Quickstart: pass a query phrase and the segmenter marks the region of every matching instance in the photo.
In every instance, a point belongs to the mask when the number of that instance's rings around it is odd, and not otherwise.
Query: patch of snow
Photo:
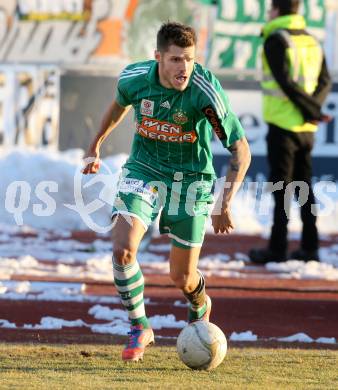
[[[298,333],[287,337],[281,337],[277,338],[278,341],[287,342],[294,342],[311,343],[315,341],[305,333]]]
[[[243,332],[239,333],[233,332],[232,333],[230,336],[230,340],[233,341],[257,341],[258,337],[257,335],[253,334],[251,330],[250,330]]]

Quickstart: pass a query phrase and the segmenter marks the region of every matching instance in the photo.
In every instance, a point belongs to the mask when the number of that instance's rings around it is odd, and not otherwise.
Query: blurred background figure
[[[256,263],[266,263],[270,261],[281,262],[287,260],[287,228],[290,205],[290,196],[286,191],[296,191],[296,196],[301,204],[301,219],[303,224],[300,248],[290,254],[290,258],[307,261],[319,259],[318,250],[319,244],[316,217],[311,207],[315,202],[312,186],[312,168],[311,153],[314,143],[314,136],[320,121],[329,122],[332,118],[322,113],[322,106],[331,88],[331,80],[327,69],[325,57],[322,49],[317,40],[307,32],[304,17],[298,14],[300,0],[272,0],[269,19],[262,32],[264,42],[263,61],[263,79],[262,83],[263,97],[263,116],[268,125],[267,145],[268,157],[270,168],[270,180],[273,184],[280,183],[280,187],[274,188],[273,195],[275,203],[272,228],[268,248],[250,250],[249,254],[250,260]],[[294,181],[305,185],[305,199],[299,199],[303,187],[287,186]]]

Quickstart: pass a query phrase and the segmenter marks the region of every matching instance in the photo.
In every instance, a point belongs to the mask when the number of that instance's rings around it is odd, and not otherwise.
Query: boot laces
[[[141,329],[138,327],[132,327],[130,331],[127,333],[129,337],[127,345],[128,348],[132,348],[137,346],[138,342],[138,338],[142,329]]]

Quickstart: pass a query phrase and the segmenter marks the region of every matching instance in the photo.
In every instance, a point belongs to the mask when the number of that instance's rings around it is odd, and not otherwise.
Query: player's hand
[[[218,215],[211,214],[212,221],[212,225],[214,229],[215,234],[222,233],[230,234],[234,228],[234,224],[232,218],[231,211],[229,206],[225,206],[227,207],[222,207],[221,211],[222,212]]]
[[[100,160],[99,153],[97,153],[87,152],[87,153],[84,158],[84,163],[85,165],[82,171],[83,174],[93,174],[97,173],[100,167]]]

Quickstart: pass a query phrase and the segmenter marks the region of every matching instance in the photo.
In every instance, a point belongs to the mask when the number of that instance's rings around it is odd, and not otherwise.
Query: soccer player
[[[211,300],[206,294],[204,278],[197,266],[205,230],[205,224],[209,211],[208,205],[213,202],[212,187],[215,178],[210,144],[213,130],[223,144],[232,153],[227,174],[225,189],[216,203],[212,217],[212,222],[215,233],[230,233],[233,228],[230,205],[250,163],[250,151],[242,128],[238,119],[231,110],[226,96],[219,82],[211,72],[195,62],[196,33],[191,27],[175,22],[169,22],[162,25],[157,35],[157,47],[154,60],[131,64],[122,71],[118,83],[116,97],[104,115],[101,127],[85,156],[92,159],[83,170],[84,174],[96,173],[99,168],[100,146],[107,136],[121,121],[131,106],[135,109],[136,130],[130,156],[123,168],[112,213],[115,222],[112,235],[113,243],[113,269],[115,285],[129,316],[131,324],[128,343],[122,353],[122,359],[126,361],[137,361],[143,358],[145,347],[154,341],[154,335],[145,312],[143,292],[144,288],[144,279],[137,260],[137,253],[140,242],[148,227],[160,213],[160,232],[169,234],[172,245],[169,259],[171,280],[181,290],[189,302],[189,322],[209,319],[211,308]]]

